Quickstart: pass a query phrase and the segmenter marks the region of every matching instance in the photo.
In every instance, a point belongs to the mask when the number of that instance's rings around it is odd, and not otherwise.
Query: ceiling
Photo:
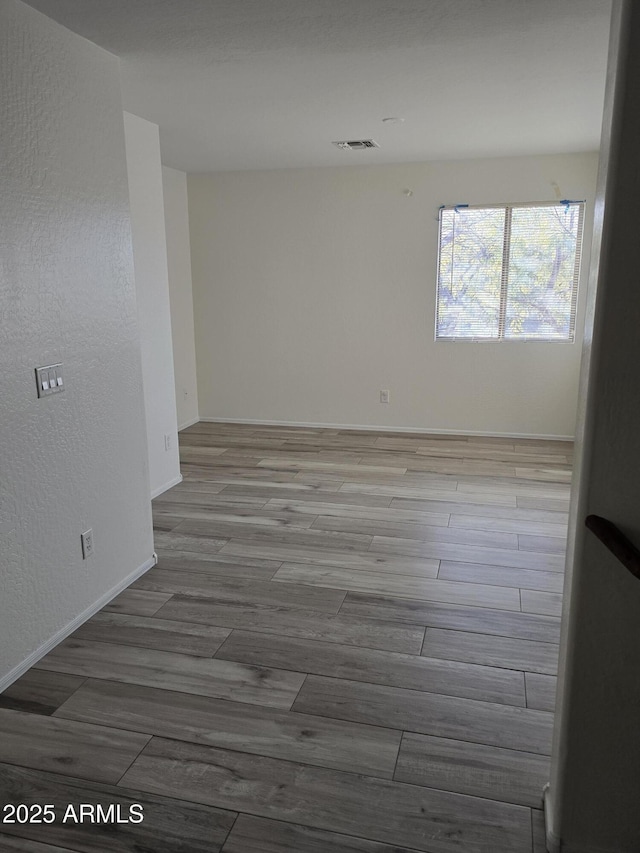
[[[159,124],[164,163],[189,172],[366,164],[593,150],[599,146],[611,2],[607,0],[29,0],[30,5],[121,58],[124,109]],[[381,147],[367,151],[341,151],[330,144],[334,140],[374,138]],[[382,123],[384,117],[403,117],[404,123]]]

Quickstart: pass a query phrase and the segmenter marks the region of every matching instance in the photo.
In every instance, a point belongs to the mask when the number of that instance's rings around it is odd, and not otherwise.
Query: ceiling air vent
[[[343,150],[355,151],[356,150],[362,150],[375,148],[379,148],[378,143],[371,139],[364,140],[340,141],[333,142],[334,145]]]

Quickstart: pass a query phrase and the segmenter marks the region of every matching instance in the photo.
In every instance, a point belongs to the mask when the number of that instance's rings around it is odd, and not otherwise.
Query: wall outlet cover
[[[82,547],[83,559],[87,559],[88,557],[92,556],[94,549],[93,537],[93,533],[92,529],[89,529],[81,534],[81,541]]]

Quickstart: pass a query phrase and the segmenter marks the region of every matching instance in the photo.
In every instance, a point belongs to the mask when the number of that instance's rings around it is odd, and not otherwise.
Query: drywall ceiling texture
[[[597,155],[587,154],[339,169],[291,170],[188,176],[200,416],[211,417],[515,434],[574,435],[581,344],[434,342],[438,224],[438,210],[441,204],[540,201],[562,197],[587,200],[584,271],[588,263]],[[578,329],[582,327],[584,286],[579,298]],[[390,389],[391,403],[379,403],[381,389]]]
[[[158,126],[125,112],[124,121],[136,290],[148,445],[151,496],[155,497],[180,480],[175,390],[163,191]]]
[[[122,58],[124,108],[160,125],[164,164],[189,172],[367,164],[596,150],[599,142],[610,8],[607,0],[312,0],[30,0],[33,5]],[[333,140],[374,137],[381,148],[361,153],[340,151],[331,145]],[[382,124],[384,117],[405,117],[403,125]]]
[[[0,155],[0,257],[0,349],[2,353],[0,388],[2,433],[0,491],[1,530],[0,679],[68,623],[147,561],[153,550],[139,345],[133,277],[123,125],[117,60],[16,0],[1,0],[0,5],[0,125],[4,131]],[[37,400],[34,367],[62,361],[66,382],[65,392]],[[93,527],[95,553],[86,561],[82,560],[80,534]]]
[[[176,399],[179,430],[198,420],[198,407],[194,326],[187,189],[187,177],[185,173],[164,166],[162,170],[163,182],[170,300]]]

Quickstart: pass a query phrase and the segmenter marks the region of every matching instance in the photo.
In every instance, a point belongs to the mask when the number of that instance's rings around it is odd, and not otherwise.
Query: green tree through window
[[[541,204],[443,208],[440,215],[436,339],[573,341],[584,213],[584,202],[565,202]]]

